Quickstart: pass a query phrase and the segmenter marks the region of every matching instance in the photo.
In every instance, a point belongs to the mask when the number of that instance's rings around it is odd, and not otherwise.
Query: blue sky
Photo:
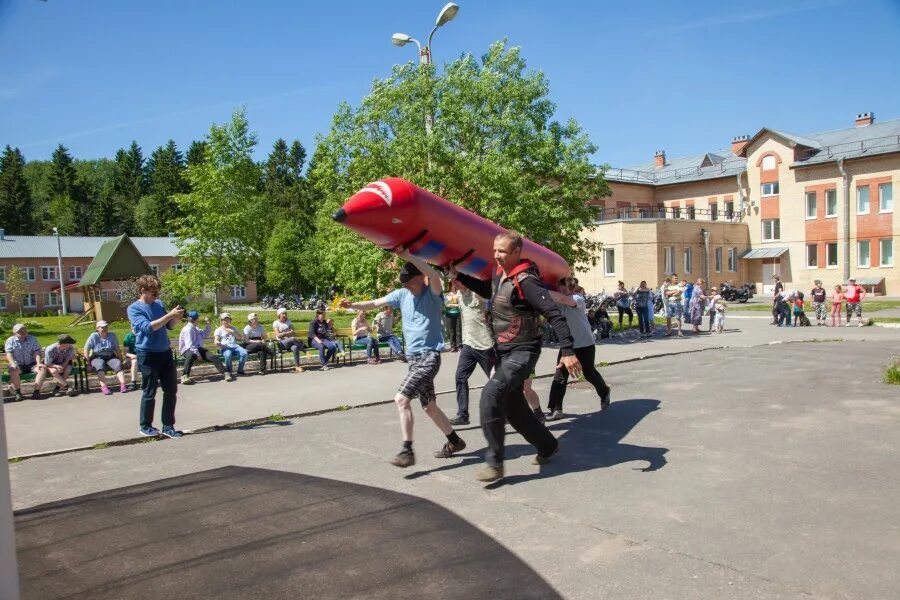
[[[316,133],[326,131],[341,99],[356,105],[376,77],[385,77],[394,63],[417,59],[413,47],[393,48],[389,38],[396,30],[424,39],[444,2],[440,0],[296,2],[284,0],[89,0],[0,0],[0,145],[20,146],[28,159],[46,159],[59,142],[68,146],[76,158],[112,157],[117,149],[137,140],[147,154],[171,137],[183,148],[243,104],[260,141],[259,158],[264,158],[275,138],[300,139],[311,151]],[[728,147],[734,135],[751,134],[765,126],[801,133],[851,126],[857,112],[874,111],[878,120],[900,118],[900,0],[757,0],[747,3],[706,0],[678,2],[606,2],[527,0],[460,0],[459,16],[435,35],[433,51],[437,65],[469,52],[481,56],[491,42],[504,37],[521,48],[530,68],[547,74],[559,119],[577,118],[599,148],[595,161],[621,167],[652,160],[654,150],[663,149],[672,157]]]

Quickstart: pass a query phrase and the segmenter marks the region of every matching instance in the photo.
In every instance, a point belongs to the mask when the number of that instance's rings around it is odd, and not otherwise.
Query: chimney
[[[662,167],[666,166],[666,156],[664,150],[659,150],[654,154],[655,160],[655,167]]]
[[[744,135],[740,136],[737,136],[732,139],[731,146],[731,152],[735,155],[740,155],[740,154],[746,146],[749,141],[750,137],[749,135]]]
[[[868,126],[874,123],[875,117],[874,112],[867,112],[865,113],[861,113],[856,116],[855,123],[856,127]]]

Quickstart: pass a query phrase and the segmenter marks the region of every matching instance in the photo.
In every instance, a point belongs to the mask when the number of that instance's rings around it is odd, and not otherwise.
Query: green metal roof
[[[103,242],[79,283],[80,288],[97,284],[101,281],[112,280],[129,279],[152,272],[147,262],[137,249],[128,236],[124,234],[116,238]]]

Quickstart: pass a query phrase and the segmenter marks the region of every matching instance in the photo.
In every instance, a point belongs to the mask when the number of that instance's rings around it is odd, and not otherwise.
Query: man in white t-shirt
[[[578,292],[577,284],[572,277],[559,279],[556,292],[550,292],[551,297],[559,305],[574,340],[573,351],[582,366],[584,378],[593,385],[601,401],[601,411],[610,405],[610,389],[595,366],[595,342],[591,327],[586,315],[586,304],[584,296]],[[563,417],[562,407],[569,375],[567,368],[557,366],[551,386],[548,404],[549,415],[546,420],[556,420]],[[560,365],[561,351],[556,363]]]
[[[277,319],[272,323],[273,333],[277,343],[282,350],[288,350],[293,352],[294,360],[294,372],[303,372],[300,362],[299,352],[304,348],[303,342],[296,338],[294,329],[291,320],[287,318],[287,311],[283,308],[279,308],[276,313]]]

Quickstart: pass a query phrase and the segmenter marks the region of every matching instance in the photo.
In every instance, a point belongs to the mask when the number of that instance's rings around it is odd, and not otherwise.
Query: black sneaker
[[[401,468],[405,468],[415,464],[415,455],[413,451],[409,450],[403,450],[390,460],[390,464]]]
[[[604,410],[608,408],[611,402],[611,397],[610,399],[611,392],[611,388],[607,387],[605,393],[601,397],[601,410]]]
[[[556,446],[550,454],[546,456],[542,456],[538,454],[533,457],[530,464],[537,465],[542,465],[547,463],[553,456],[559,452],[560,446],[558,441]]]
[[[449,420],[450,424],[454,426],[468,425],[471,423],[467,417],[458,416]]]
[[[40,393],[38,390],[34,390],[31,395],[31,399],[34,400],[40,399]]]
[[[60,397],[64,395],[59,386],[58,385],[53,388],[52,392],[52,396],[55,397]]]
[[[464,440],[460,439],[458,443],[454,444],[448,441],[444,445],[441,450],[434,452],[434,458],[451,458],[453,454],[462,451],[467,446]]]
[[[535,409],[533,412],[535,416],[541,423],[545,423],[546,419],[545,415],[541,409]]]

